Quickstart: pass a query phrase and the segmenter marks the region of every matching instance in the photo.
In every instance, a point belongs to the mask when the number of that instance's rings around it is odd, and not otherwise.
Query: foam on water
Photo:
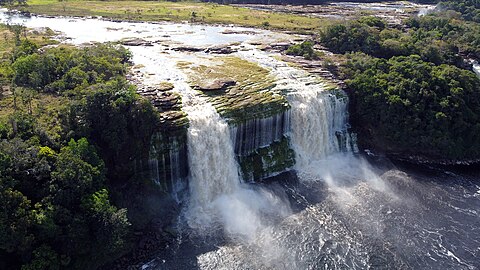
[[[246,44],[237,55],[269,69],[277,78],[277,86],[273,91],[286,95],[292,107],[290,113],[290,133],[292,146],[296,153],[299,184],[286,184],[279,193],[272,186],[250,185],[241,182],[239,176],[231,130],[219,116],[213,107],[188,86],[184,75],[176,66],[177,62],[188,58],[199,59],[206,56],[169,51],[166,55],[167,47],[157,43],[151,47],[131,47],[135,64],[142,64],[143,83],[152,85],[161,81],[170,81],[181,95],[185,110],[189,116],[188,142],[191,198],[186,207],[184,219],[188,225],[186,236],[220,234],[225,242],[212,242],[207,250],[196,249],[197,242],[180,249],[162,262],[150,261],[141,269],[164,268],[177,270],[180,263],[193,257],[196,266],[189,265],[182,268],[217,269],[359,269],[374,268],[397,269],[479,269],[480,237],[478,233],[480,198],[478,185],[472,184],[479,176],[469,178],[457,175],[411,175],[394,168],[381,171],[352,154],[354,145],[345,134],[348,127],[345,96],[331,91],[318,79]],[[139,37],[154,41],[170,36],[172,41],[187,44],[216,44],[249,40],[247,35],[225,35],[221,33],[224,27],[196,26],[181,24],[116,23],[92,19],[8,17],[3,10],[0,14],[1,22],[21,23],[30,27],[47,27],[64,32],[70,39],[64,41],[76,44],[95,41],[112,41],[128,37]],[[276,127],[277,119],[268,119],[258,124],[260,131]],[[282,192],[287,192],[292,207],[286,202]],[[276,132],[264,135],[275,137]],[[479,74],[478,65],[473,68]],[[258,145],[264,144],[260,137]],[[176,163],[173,155],[171,162]]]

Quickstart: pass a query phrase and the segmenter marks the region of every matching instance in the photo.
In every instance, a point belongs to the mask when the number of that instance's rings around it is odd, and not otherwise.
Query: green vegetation
[[[204,3],[188,1],[93,1],[71,0],[67,1],[47,0],[30,0],[27,7],[22,8],[22,10],[38,14],[55,15],[82,16],[101,16],[114,19],[146,21],[173,21],[177,22],[188,21],[216,24],[232,24],[256,27],[265,27],[278,29],[297,30],[312,30],[319,27],[322,23],[321,19],[290,14],[278,13],[274,13],[211,3]]]
[[[457,159],[466,158],[475,158],[480,156],[480,80],[471,72],[447,64],[437,65],[423,61],[418,55],[393,57],[388,60],[370,57],[360,54],[349,55],[350,59],[346,67],[356,71],[348,82],[348,86],[353,89],[352,94],[353,114],[356,120],[369,135],[380,146],[384,149],[394,151],[407,151],[440,158],[445,157]]]
[[[468,55],[469,57],[480,58],[480,24],[467,23],[454,18],[431,16],[418,17],[407,20],[408,31],[404,31],[394,28],[387,28],[380,19],[373,17],[363,17],[357,20],[331,25],[321,32],[320,42],[330,50],[337,53],[361,52],[378,57],[387,58],[395,56],[407,56],[413,54],[420,55],[423,60],[437,64],[446,63],[459,66],[463,66],[463,61],[460,55]]]
[[[116,258],[129,249],[133,240],[132,227],[138,227],[138,219],[143,218],[128,214],[127,209],[118,206],[127,204],[121,199],[128,196],[131,201],[137,201],[140,179],[134,178],[133,162],[147,153],[152,133],[156,130],[159,119],[156,111],[148,101],[140,98],[133,87],[126,82],[125,75],[130,55],[124,48],[108,44],[82,48],[60,47],[38,49],[52,42],[37,33],[1,26],[2,30],[9,31],[0,42],[3,54],[0,64],[1,83],[0,104],[0,202],[3,206],[0,216],[0,268],[5,269],[94,269]]]
[[[465,0],[461,1],[443,1],[439,4],[439,8],[448,10],[452,10],[456,11],[460,13],[463,19],[480,23],[480,2],[477,0]]]
[[[295,152],[290,147],[288,137],[283,137],[281,141],[273,143],[267,147],[261,148],[252,153],[247,156],[243,156],[239,157],[240,168],[244,179],[249,179],[258,181],[275,173],[286,171],[288,169],[293,167],[295,163]]]
[[[7,6],[16,5],[24,5],[26,2],[26,0],[1,0],[0,3],[0,5],[9,5]]]
[[[220,81],[230,81],[232,83],[223,89],[203,91],[202,92],[209,97],[210,101],[215,107],[220,115],[226,118],[230,123],[243,122],[249,119],[264,118],[284,111],[289,108],[287,100],[280,94],[272,93],[271,89],[275,86],[274,79],[267,70],[254,63],[234,57],[224,57],[222,58],[216,58],[214,62],[206,59],[202,65],[191,65],[188,63],[181,63],[181,68],[184,68],[189,76],[190,83],[194,89],[206,88],[211,84]]]
[[[390,28],[380,19],[372,17],[364,17],[354,20],[330,25],[321,31],[320,43],[336,53],[345,54],[340,74],[346,81],[351,99],[351,120],[359,134],[359,143],[364,146],[395,153],[418,154],[439,159],[475,159],[480,157],[480,81],[471,70],[471,66],[465,59],[480,59],[480,24],[463,20],[459,14],[446,11],[421,17],[413,17],[405,21],[404,29]],[[458,6],[469,5],[470,1],[459,1]]]
[[[318,59],[319,55],[318,52],[315,51],[313,47],[313,42],[309,41],[306,41],[299,44],[293,45],[288,48],[285,54],[299,56],[303,56],[305,59],[310,60]]]

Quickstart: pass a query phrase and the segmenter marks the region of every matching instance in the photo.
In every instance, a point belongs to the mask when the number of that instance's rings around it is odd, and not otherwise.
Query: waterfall
[[[473,65],[473,70],[480,79],[480,64],[475,62]]]
[[[298,91],[289,93],[288,98],[292,107],[292,129],[291,138],[293,147],[296,153],[297,168],[303,168],[309,165],[311,161],[322,159],[333,153],[342,151],[348,151],[352,148],[349,146],[348,133],[346,132],[347,122],[346,107],[347,103],[344,98],[339,98],[325,90],[323,86],[321,84],[311,87],[306,87],[298,86]]]
[[[418,12],[418,16],[420,17],[425,16],[435,11],[435,10],[437,6],[426,6],[421,8],[420,8]]]
[[[212,105],[205,103],[186,108],[190,121],[190,126],[188,130],[188,143],[190,178],[190,200],[185,216],[190,227],[195,228],[206,236],[219,228],[223,230],[227,236],[240,237],[247,240],[255,239],[256,233],[264,226],[262,217],[267,214],[285,216],[290,212],[289,207],[279,198],[270,192],[259,187],[257,188],[241,183],[238,166],[235,158],[234,145],[228,124],[218,114]]]
[[[249,120],[231,127],[231,132],[235,146],[235,153],[241,156],[245,156],[260,148],[268,146],[272,143],[280,141],[286,133],[288,133],[290,129],[290,111],[289,110],[264,118]]]
[[[296,155],[296,170],[301,170],[307,166],[313,161],[323,159],[329,155],[338,152],[356,152],[356,137],[348,132],[347,96],[343,91],[335,87],[328,86],[316,77],[276,59],[269,54],[252,48],[248,51],[238,52],[239,56],[247,60],[256,62],[263,67],[271,70],[272,74],[277,77],[277,85],[273,90],[286,95],[291,107],[290,114],[290,134],[292,147]]]
[[[157,131],[152,137],[148,160],[148,167],[152,181],[166,191],[169,191],[176,200],[180,202],[183,191],[188,187],[187,178],[188,168],[186,162],[187,153],[186,144],[181,141],[185,138],[179,135],[181,137],[171,136],[165,136],[158,132]]]
[[[235,159],[235,154],[228,124],[218,115],[213,106],[206,104],[201,104],[189,109],[188,113],[190,122],[190,126],[188,130],[188,145],[190,172],[190,187],[191,203],[202,206],[214,201],[219,195],[231,193],[238,188],[240,181],[238,169]]]

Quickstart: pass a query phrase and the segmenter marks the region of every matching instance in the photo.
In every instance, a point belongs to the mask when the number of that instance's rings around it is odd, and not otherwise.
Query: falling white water
[[[310,75],[306,72],[290,66],[284,62],[277,60],[269,54],[253,49],[241,53],[240,51],[239,56],[250,61],[256,62],[260,65],[270,70],[277,78],[277,87],[273,90],[282,92],[287,94],[287,98],[291,106],[291,132],[290,134],[292,146],[296,154],[296,166],[297,170],[305,170],[313,161],[326,158],[330,154],[343,150],[351,151],[355,144],[351,141],[347,132],[347,102],[346,97],[337,97],[335,93],[329,91],[324,83],[318,80],[318,78]],[[347,139],[338,138],[346,135]]]
[[[254,238],[268,223],[264,216],[286,216],[290,211],[288,204],[271,192],[258,187],[254,187],[243,183],[239,175],[238,163],[235,159],[234,145],[235,129],[230,127],[219,115],[211,104],[189,86],[185,75],[176,65],[176,61],[200,61],[194,56],[171,51],[167,54],[162,54],[163,47],[155,45],[151,49],[140,47],[132,47],[133,61],[143,65],[139,69],[144,76],[141,82],[147,85],[154,85],[160,81],[168,81],[174,84],[174,90],[182,96],[183,110],[188,114],[189,124],[187,136],[189,172],[189,183],[190,197],[184,215],[188,225],[200,234],[207,235],[214,231],[222,230],[226,236],[248,241]],[[260,124],[260,129],[266,132],[267,129]],[[275,121],[275,125],[280,129],[280,124]],[[159,65],[164,68],[158,70]],[[266,137],[275,135],[265,135]]]
[[[480,64],[475,62],[473,65],[473,70],[480,79]]]
[[[340,151],[339,141],[337,138],[336,133],[346,129],[346,102],[337,98],[336,96],[326,93],[321,84],[314,87],[310,87],[306,89],[298,88],[302,90],[289,94],[289,98],[292,109],[292,141],[296,155],[297,168],[306,168],[312,161],[322,159],[333,153]]]
[[[220,227],[227,236],[239,238],[245,241],[250,241],[266,224],[263,217],[267,215],[284,216],[289,212],[288,206],[278,197],[269,191],[256,187],[252,187],[247,184],[242,184],[239,175],[238,165],[235,159],[234,147],[228,124],[222,119],[211,105],[206,103],[186,108],[190,121],[190,126],[188,132],[188,143],[190,174],[190,199],[186,217],[189,226],[205,233]]]
[[[289,110],[264,118],[252,119],[231,127],[231,131],[235,145],[235,154],[245,156],[260,148],[265,147],[276,141],[280,141],[286,133],[288,133],[290,129],[290,111]]]
[[[434,10],[435,12],[436,6],[426,6],[421,8],[420,7],[418,14],[419,17],[427,15],[433,12]]]
[[[368,182],[371,187],[376,190],[390,193],[389,189],[376,173],[369,163],[352,154],[358,152],[354,137],[348,133],[348,123],[347,96],[340,90],[333,91],[328,89],[324,82],[313,76],[276,59],[267,53],[252,49],[244,52],[239,52],[240,56],[248,60],[253,61],[270,70],[277,78],[277,86],[274,90],[285,93],[291,106],[291,128],[290,135],[292,147],[296,155],[296,163],[295,167],[302,182],[308,182],[322,180],[326,183],[338,199],[339,204],[344,204],[350,197],[350,186],[355,186],[364,181]]]
[[[196,205],[204,205],[213,201],[219,196],[223,194],[229,194],[238,188],[240,181],[238,169],[235,159],[235,155],[228,125],[218,114],[212,105],[208,104],[202,104],[188,110],[188,114],[190,122],[190,127],[188,131],[188,142],[189,160],[191,176],[190,178],[191,202]]]

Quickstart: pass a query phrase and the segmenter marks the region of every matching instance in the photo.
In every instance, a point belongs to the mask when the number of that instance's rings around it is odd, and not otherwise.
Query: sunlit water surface
[[[390,164],[386,166],[374,166],[351,152],[342,153],[338,144],[332,142],[332,133],[345,128],[345,102],[318,90],[311,77],[282,63],[248,44],[260,40],[281,40],[293,37],[266,31],[232,27],[163,23],[145,23],[113,22],[95,19],[54,18],[9,16],[3,10],[0,14],[0,21],[7,23],[20,23],[30,27],[47,27],[63,33],[62,42],[77,44],[96,42],[116,41],[125,38],[141,38],[154,42],[152,47],[130,47],[135,65],[141,64],[142,83],[149,85],[164,81],[171,81],[184,100],[185,110],[191,117],[192,126],[189,130],[189,146],[190,158],[200,157],[211,148],[202,148],[202,143],[216,145],[209,160],[219,164],[202,163],[197,160],[190,160],[194,179],[214,179],[216,184],[205,187],[198,181],[191,185],[192,199],[184,204],[184,211],[178,222],[179,235],[174,244],[144,265],[144,269],[415,269],[480,269],[480,189],[478,173],[453,172],[412,168],[397,168]],[[222,158],[223,154],[233,155],[228,129],[210,105],[190,89],[181,70],[175,64],[182,60],[197,61],[215,56],[200,53],[173,52],[168,47],[182,45],[206,46],[228,44],[236,41],[242,50],[235,55],[268,67],[278,79],[279,85],[290,89],[288,98],[292,105],[292,144],[297,153],[297,177],[279,177],[279,181],[268,184],[245,184],[239,179],[236,161]],[[302,136],[302,127],[306,130],[323,129],[321,136]],[[228,33],[224,30],[249,30],[257,34]],[[324,106],[322,115],[310,106]],[[223,135],[206,140],[201,138],[214,136],[215,131]],[[316,121],[320,117],[326,117],[326,122]]]

